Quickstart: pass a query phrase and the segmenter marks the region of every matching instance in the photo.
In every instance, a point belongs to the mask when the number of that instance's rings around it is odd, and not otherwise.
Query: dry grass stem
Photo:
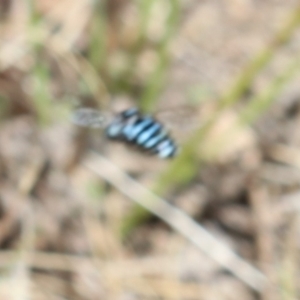
[[[228,270],[254,290],[261,291],[267,282],[265,277],[260,271],[244,260],[235,253],[228,247],[222,243],[201,226],[181,211],[153,193],[123,172],[116,166],[102,156],[91,152],[83,162],[86,167],[107,181],[129,198],[145,208],[160,218],[175,230],[181,234],[200,249],[212,259]]]

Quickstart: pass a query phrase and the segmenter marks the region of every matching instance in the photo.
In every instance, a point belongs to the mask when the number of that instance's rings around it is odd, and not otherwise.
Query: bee
[[[153,116],[145,114],[135,107],[133,107],[122,111],[111,118],[97,110],[90,108],[82,108],[75,110],[72,117],[73,123],[82,126],[94,128],[104,128],[105,134],[108,139],[115,141],[119,141],[133,146],[142,151],[159,157],[163,159],[173,158],[178,152],[178,146],[170,134],[167,128]]]

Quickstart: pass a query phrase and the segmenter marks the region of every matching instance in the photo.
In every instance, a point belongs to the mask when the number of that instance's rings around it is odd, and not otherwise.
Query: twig
[[[30,252],[30,261],[27,262],[27,267],[40,270],[74,272],[78,270],[80,266],[92,264],[98,267],[101,272],[108,278],[123,278],[147,276],[148,275],[157,276],[177,273],[179,266],[175,263],[179,259],[176,257],[172,257],[156,256],[138,259],[126,259],[114,261],[104,261],[91,256],[84,256],[36,251]],[[19,251],[0,251],[0,268],[6,268],[23,259],[22,258]]]
[[[132,200],[136,202],[163,220],[172,228],[180,233],[200,249],[207,255],[236,276],[250,287],[257,291],[262,291],[267,282],[266,277],[258,270],[240,257],[229,248],[219,241],[206,230],[192,219],[181,211],[153,193],[133,179],[104,157],[95,153],[90,153],[83,163],[89,169],[107,181]]]
[[[275,252],[274,227],[273,229],[275,215],[273,212],[269,193],[266,187],[254,181],[250,184],[249,189],[249,197],[253,212],[255,228],[257,249],[259,262],[261,267],[265,272],[267,276],[274,285],[269,284],[264,291],[264,292],[261,298],[265,300],[270,299],[278,299],[278,291],[273,288],[277,284],[276,272],[274,272]]]

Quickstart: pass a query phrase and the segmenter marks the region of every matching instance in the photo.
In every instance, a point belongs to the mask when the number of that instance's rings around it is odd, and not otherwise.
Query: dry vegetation
[[[289,300],[300,299],[300,60],[300,2],[295,0],[166,0],[162,1],[130,0],[89,1],[85,0],[1,0],[0,5],[0,282],[0,300],[51,299],[118,299]],[[108,142],[100,132],[75,127],[70,120],[71,111],[78,106],[90,106],[109,111],[116,111],[134,104],[146,111],[156,111],[184,146],[178,158],[167,162],[141,154],[125,146]]]

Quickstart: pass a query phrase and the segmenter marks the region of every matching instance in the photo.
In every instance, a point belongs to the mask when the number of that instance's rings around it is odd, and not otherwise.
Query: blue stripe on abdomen
[[[152,148],[153,147],[163,139],[166,137],[167,133],[165,131],[161,131],[161,132],[147,141],[146,142],[144,145],[145,148],[148,149]]]
[[[133,141],[146,127],[150,125],[154,122],[152,118],[148,117],[142,119],[134,124],[130,124],[126,129],[126,124],[123,133],[126,138],[129,141]]]
[[[164,158],[170,157],[174,155],[176,151],[176,147],[173,142],[170,138],[166,139],[164,141],[157,145],[156,149],[159,157]]]
[[[144,144],[145,142],[151,138],[154,134],[160,130],[162,126],[158,123],[154,123],[153,125],[147,128],[142,132],[138,135],[137,139],[137,143],[140,145]]]

